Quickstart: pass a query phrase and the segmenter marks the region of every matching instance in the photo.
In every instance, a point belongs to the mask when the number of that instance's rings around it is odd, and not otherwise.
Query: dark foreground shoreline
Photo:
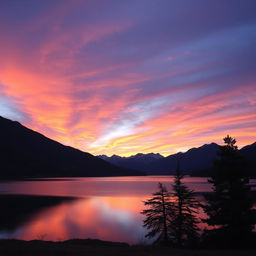
[[[164,256],[213,256],[217,255],[234,256],[247,256],[256,255],[256,249],[230,250],[232,249],[220,250],[206,250],[204,249],[200,250],[176,249],[168,247],[139,245],[130,246],[125,243],[112,242],[90,239],[76,239],[60,242],[56,242],[36,240],[30,241],[6,239],[2,239],[0,242],[0,255],[3,256],[71,256],[86,256],[84,255],[93,256]]]

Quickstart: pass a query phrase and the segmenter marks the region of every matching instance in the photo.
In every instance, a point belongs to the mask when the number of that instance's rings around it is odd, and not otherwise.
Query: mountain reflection
[[[37,197],[23,196],[22,200],[26,204],[28,208],[19,209],[15,210],[15,215],[20,216],[14,218],[13,214],[9,217],[8,225],[1,223],[1,237],[16,238],[28,240],[36,239],[53,240],[64,240],[72,238],[95,238],[114,241],[125,241],[131,243],[135,243],[144,239],[144,230],[142,227],[142,219],[138,212],[143,208],[143,203],[136,198],[104,197],[95,197],[72,200],[61,199],[56,197],[50,199],[47,207],[44,200],[49,200],[49,197]],[[32,206],[29,204],[35,199],[41,202],[41,206],[36,208],[34,204],[34,210],[32,215]],[[14,196],[7,196],[11,201],[20,200],[20,196],[16,197]],[[54,200],[56,205],[54,205],[49,202]],[[12,220],[16,220],[15,224]]]
[[[4,194],[0,196],[1,209],[0,214],[0,232],[12,232],[18,227],[28,222],[35,216],[40,212],[47,208],[51,207],[75,200],[75,198],[71,197],[44,196],[24,195],[6,195]]]

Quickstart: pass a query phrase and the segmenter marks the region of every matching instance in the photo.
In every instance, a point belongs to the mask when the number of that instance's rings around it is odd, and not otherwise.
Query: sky
[[[0,115],[20,122],[24,125],[66,145],[72,146],[96,155],[103,154],[109,155],[116,154],[126,156],[138,153],[158,152],[167,155],[211,142],[222,143],[224,137],[228,134],[236,138],[239,147],[256,142],[256,0],[100,0],[0,0]]]

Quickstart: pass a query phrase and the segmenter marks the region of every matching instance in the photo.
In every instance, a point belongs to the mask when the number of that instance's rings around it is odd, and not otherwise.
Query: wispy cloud
[[[95,154],[120,154],[127,155],[139,152],[159,152],[167,154],[212,141],[221,142],[221,138],[229,133],[237,137],[240,146],[255,141],[256,85],[256,32],[255,1],[234,0],[232,4],[227,0],[207,1],[203,0],[189,1],[148,0],[136,1],[57,1],[46,0],[39,3],[26,0],[12,2],[5,0],[0,2],[0,115],[21,121],[26,125],[48,136],[61,142]]]

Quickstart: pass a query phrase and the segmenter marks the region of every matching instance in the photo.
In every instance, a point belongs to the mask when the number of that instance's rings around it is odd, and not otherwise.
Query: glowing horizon
[[[167,0],[115,1],[46,0],[42,1],[15,1],[1,0],[0,8],[0,115],[20,122],[24,125],[62,143],[96,155],[102,154],[127,156],[139,153],[159,153],[165,156],[213,142],[223,145],[222,138],[228,134],[237,139],[239,147],[254,143],[256,139],[256,30],[255,1],[224,0],[171,1]]]

